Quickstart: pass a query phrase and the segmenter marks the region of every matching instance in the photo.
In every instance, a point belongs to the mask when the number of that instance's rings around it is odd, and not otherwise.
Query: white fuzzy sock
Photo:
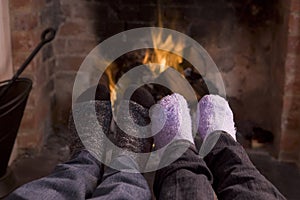
[[[209,134],[217,130],[224,131],[231,135],[234,139],[236,142],[236,131],[234,123],[233,114],[233,113],[227,101],[223,98],[217,95],[207,95],[202,98],[198,104],[198,131],[200,135],[203,139]]]

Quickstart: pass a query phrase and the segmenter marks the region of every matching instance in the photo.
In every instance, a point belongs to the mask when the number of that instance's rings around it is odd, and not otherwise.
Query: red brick
[[[62,124],[66,125],[68,122],[69,113],[71,106],[72,98],[73,86],[76,74],[77,73],[64,72],[62,73],[57,73],[55,81],[56,83],[56,88],[58,88],[56,91],[56,98],[55,100],[56,102],[54,110],[56,118],[56,123]]]
[[[300,98],[297,98],[292,100],[290,109],[288,110],[286,118],[286,126],[285,124],[286,130],[292,130],[300,133],[300,102]],[[297,99],[298,101],[295,100]]]
[[[11,14],[22,13],[30,13],[35,12],[42,9],[45,5],[45,1],[43,0],[9,0],[10,12]]]
[[[286,71],[287,74],[291,74],[295,73],[295,72],[297,68],[300,64],[300,57],[296,55],[287,55],[285,63],[285,67]]]
[[[47,44],[49,45],[44,46],[41,53],[42,55],[42,62],[44,63],[49,60],[55,57],[54,56],[53,45],[51,44]]]
[[[38,87],[41,87],[47,84],[49,78],[47,73],[47,69],[45,65],[44,67],[44,63],[43,65],[39,66],[36,73],[36,85],[37,83]]]
[[[84,59],[84,57],[76,56],[66,56],[64,57],[58,57],[57,60],[57,70],[61,70],[61,71],[65,70],[70,71],[78,71],[78,70]]]
[[[61,5],[69,5],[75,2],[72,0],[60,0]]]
[[[35,6],[32,6],[36,9],[34,10],[40,10],[46,6],[46,0],[32,0],[32,4]]]
[[[99,33],[96,32],[99,30],[105,30],[103,26],[103,24],[102,27],[97,27],[102,24],[95,23],[94,21],[78,20],[75,22],[70,22],[68,21],[63,24],[60,28],[57,36],[58,38],[60,37],[70,39],[70,38],[83,39],[87,39],[89,40],[96,39],[99,34],[103,34],[103,32]]]
[[[35,110],[35,116],[36,116],[34,120],[35,120],[34,122],[38,128],[40,128],[44,126],[45,119],[49,116],[50,116],[49,109],[50,104],[49,99],[49,94],[45,92],[43,92],[39,95],[41,96],[38,98],[37,106]],[[42,90],[45,91],[45,89]]]
[[[61,5],[61,7],[60,8],[64,17],[71,17],[71,6],[69,5]]]
[[[65,23],[60,27],[59,31],[59,35],[62,36],[78,36],[83,33],[85,33],[85,27],[82,23],[82,25],[78,23],[72,22],[67,22]]]
[[[300,143],[300,134],[297,134],[283,133],[281,140],[281,150],[287,152],[291,152],[298,151]]]
[[[288,28],[289,32],[289,35],[296,36],[298,36],[300,33],[300,15],[296,14],[291,14],[289,18],[289,25],[288,23],[289,30]]]
[[[81,4],[76,6],[72,6],[73,12],[73,17],[76,18],[87,20],[104,19],[108,17],[108,10],[106,5],[90,3],[88,4]]]
[[[55,72],[56,60],[54,59],[52,59],[46,62],[48,62],[48,66],[47,70],[48,68],[48,74],[50,79],[54,74]]]
[[[300,95],[296,95],[294,94],[289,96],[285,95],[283,99],[283,108],[282,113],[283,129],[286,130],[292,130],[300,133]]]
[[[285,90],[284,91],[286,95],[292,95],[297,94],[295,95],[300,95],[300,81],[299,76],[300,78],[300,66],[299,68],[300,62],[300,57],[296,55],[288,55],[286,59],[285,68],[285,87],[284,85]]]
[[[284,88],[285,91],[283,92],[287,95],[300,95],[300,82],[299,78],[295,77],[293,78],[295,79],[286,81]]]
[[[300,12],[300,1],[298,0],[290,0],[290,8],[291,12]]]
[[[15,73],[25,61],[29,55],[31,53],[27,52],[29,53],[23,53],[17,52],[19,53],[14,53],[13,56],[13,67]],[[29,73],[34,73],[34,72],[36,68],[36,64],[37,64],[35,60],[32,60],[26,68],[24,72]]]
[[[38,18],[37,14],[33,13],[17,13],[13,15],[12,24],[12,30],[17,31],[25,31],[30,30],[34,28],[38,25]]]
[[[28,52],[30,53],[36,47],[39,42],[39,36],[33,31],[16,31],[18,32],[13,31],[12,34],[12,44],[13,52]]]
[[[35,107],[35,102],[36,98],[33,92],[34,91],[31,91],[29,97],[27,101],[27,107],[31,107],[29,108]]]
[[[34,110],[33,108],[29,108],[24,111],[24,113],[21,124],[20,128],[23,130],[34,130],[34,128],[35,128],[33,123],[34,119]]]
[[[73,39],[69,39],[67,43],[67,49],[68,53],[73,54],[83,54],[83,56],[86,56],[91,50],[97,46],[97,42],[94,40],[87,40]]]
[[[63,38],[58,38],[54,40],[53,43],[54,54],[56,55],[60,55],[59,56],[69,53],[66,50],[66,43],[67,39]]]
[[[39,96],[40,90],[39,88],[32,88],[32,90],[31,90],[29,98],[27,104],[29,106],[36,107],[37,105],[36,103]]]
[[[42,133],[41,135],[40,131],[32,130],[30,131],[21,131],[17,138],[18,146],[18,148],[37,148],[37,146],[41,146],[42,144]]]
[[[9,1],[10,5],[10,9],[14,11],[15,10],[17,10],[30,11],[32,6],[33,6],[32,1],[33,0],[11,0]]]
[[[290,36],[288,37],[287,52],[289,53],[293,53],[298,54],[300,51],[300,37],[296,36]]]

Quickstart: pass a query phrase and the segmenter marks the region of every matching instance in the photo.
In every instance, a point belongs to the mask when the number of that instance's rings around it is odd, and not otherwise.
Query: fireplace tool
[[[0,83],[0,198],[8,192],[8,188],[11,187],[11,181],[5,181],[9,170],[7,170],[8,163],[18,131],[23,115],[27,100],[32,87],[32,81],[27,78],[18,78],[39,51],[43,46],[53,40],[55,36],[56,30],[52,28],[48,28],[42,32],[40,42],[10,80],[2,81]]]

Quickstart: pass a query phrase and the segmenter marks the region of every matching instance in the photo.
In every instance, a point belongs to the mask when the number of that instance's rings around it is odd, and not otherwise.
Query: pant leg
[[[63,164],[58,164],[55,168],[53,172],[49,175],[40,179],[33,181],[22,186],[17,189],[6,198],[9,200],[27,199],[30,200],[54,200],[64,200],[68,199],[72,200],[77,199],[84,199],[91,196],[93,191],[97,186],[100,179],[103,169],[101,169],[101,165],[87,150],[82,150],[71,160]]]
[[[231,136],[224,132],[218,131],[211,134],[211,137],[208,137],[205,145],[212,142],[210,140],[218,135],[220,136],[212,150],[205,156],[204,160],[211,171],[214,178],[213,187],[219,199],[231,199],[229,200],[238,199],[248,200],[259,199],[269,200],[276,199],[285,199],[281,193],[257,170],[250,160],[247,154],[241,145],[233,140]]]
[[[98,199],[96,200],[104,199],[108,199],[112,200],[119,199],[134,200],[138,199],[149,200],[151,199],[151,192],[147,182],[141,173],[137,171],[138,167],[134,160],[133,160],[128,156],[122,155],[124,156],[120,156],[113,160],[112,166],[119,166],[116,168],[121,169],[127,170],[125,171],[119,171],[112,168],[107,168],[103,176],[103,180],[97,188],[94,193],[92,199]],[[125,172],[127,171],[131,172]]]
[[[189,142],[184,140],[180,140],[175,142],[169,146],[163,154],[162,159],[163,161],[165,156],[170,156],[168,157],[176,156],[176,149],[181,148],[187,148],[186,152],[178,159],[174,162],[167,166],[157,171],[156,174],[154,184],[154,192],[157,199],[167,200],[172,199],[176,200],[183,199],[198,199],[209,200],[214,199],[214,192],[211,185],[212,180],[212,176],[203,159],[200,158],[195,147]]]

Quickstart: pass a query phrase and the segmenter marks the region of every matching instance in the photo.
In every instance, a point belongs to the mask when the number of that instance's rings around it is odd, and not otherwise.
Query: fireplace
[[[34,79],[34,84],[18,139],[19,148],[31,148],[42,145],[50,134],[59,134],[61,129],[66,127],[71,106],[72,89],[77,70],[85,57],[97,44],[111,36],[122,31],[140,27],[157,26],[173,29],[186,34],[194,39],[206,49],[218,67],[222,75],[225,85],[227,97],[234,112],[238,131],[252,139],[253,130],[259,130],[257,135],[266,133],[272,137],[265,139],[270,142],[268,151],[281,160],[298,162],[299,158],[300,132],[299,120],[300,114],[300,97],[297,89],[300,85],[297,77],[299,73],[297,68],[298,54],[300,50],[299,36],[300,32],[299,21],[300,4],[295,0],[248,0],[243,2],[236,0],[197,1],[161,0],[157,1],[125,0],[110,1],[86,0],[75,1],[67,0],[24,1],[12,0],[10,4],[13,51],[13,62],[16,67],[24,55],[23,51],[31,47],[33,42],[26,41],[30,34],[37,34],[44,25],[54,26],[59,30],[55,42],[47,48],[26,75]],[[207,93],[207,85],[204,84],[200,74],[195,72],[190,64],[183,60],[179,69],[188,80],[196,91],[198,98]],[[139,51],[119,58],[120,69],[112,71],[115,77],[120,76],[126,69],[144,61],[147,53]],[[46,68],[36,69],[37,63],[42,64]],[[33,13],[38,19],[30,17]],[[20,39],[27,42],[20,43]],[[37,77],[46,77],[42,79]]]

